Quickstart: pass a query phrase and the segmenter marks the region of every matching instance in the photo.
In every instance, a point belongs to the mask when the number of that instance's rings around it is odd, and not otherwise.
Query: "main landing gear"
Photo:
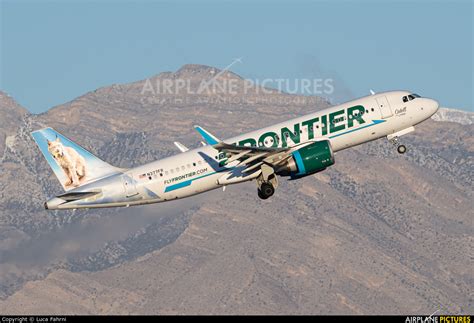
[[[262,199],[267,199],[273,195],[278,184],[277,178],[273,168],[265,164],[261,166],[262,174],[256,178],[258,190],[258,196]]]
[[[404,154],[407,150],[406,146],[402,144],[399,143],[398,138],[399,137],[394,137],[389,140],[393,145],[397,147],[397,152],[400,154]]]
[[[263,199],[267,199],[273,195],[275,191],[275,189],[272,184],[268,182],[264,182],[258,189],[258,194],[259,198]]]

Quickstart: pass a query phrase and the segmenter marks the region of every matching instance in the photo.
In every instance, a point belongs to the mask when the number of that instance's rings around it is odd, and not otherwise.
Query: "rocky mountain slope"
[[[190,146],[197,146],[200,140],[191,127],[199,123],[224,138],[328,106],[322,98],[294,96],[256,88],[243,96],[244,79],[227,71],[218,78],[235,81],[238,91],[233,95],[218,92],[166,94],[143,90],[150,84],[145,81],[102,88],[39,115],[30,115],[5,94],[0,94],[0,134],[3,145],[0,170],[0,313],[202,313],[431,313],[438,309],[451,313],[472,313],[472,232],[473,124],[466,122],[459,123],[427,121],[418,127],[416,132],[403,138],[410,150],[402,157],[383,139],[336,154],[336,164],[323,173],[296,181],[282,181],[274,198],[264,201],[257,199],[254,182],[238,185],[185,200],[137,208],[67,212],[45,212],[42,202],[62,190],[28,133],[45,125],[53,127],[115,165],[129,167],[176,153],[172,141],[178,140]],[[186,65],[176,72],[162,73],[148,80],[155,85],[166,79],[186,79],[195,90],[203,80],[211,80],[219,71],[215,68],[197,65]]]
[[[466,125],[469,125],[474,123],[474,113],[470,112],[463,111],[455,109],[445,108],[440,108],[436,114],[432,116],[432,119],[436,121],[441,121],[454,122]]]

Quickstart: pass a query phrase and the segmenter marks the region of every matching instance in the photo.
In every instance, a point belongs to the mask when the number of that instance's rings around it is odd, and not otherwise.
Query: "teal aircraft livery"
[[[32,136],[61,184],[65,192],[44,203],[45,208],[50,210],[131,206],[162,202],[186,197],[229,185],[254,180],[257,186],[258,196],[263,199],[271,197],[278,185],[278,177],[285,177],[294,180],[322,171],[335,163],[335,155],[337,151],[384,137],[395,146],[401,155],[408,149],[399,142],[399,137],[415,130],[414,126],[431,117],[439,108],[438,102],[409,92],[393,91],[368,96],[225,140],[220,140],[200,126],[194,126],[204,140],[203,146],[191,150],[175,141],[180,154],[130,169],[123,169],[112,166],[51,128],[34,131]]]

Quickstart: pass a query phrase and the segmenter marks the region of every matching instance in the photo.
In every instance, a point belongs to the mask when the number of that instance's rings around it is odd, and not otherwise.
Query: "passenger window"
[[[408,100],[407,96],[404,96],[403,98],[403,102],[408,102]]]

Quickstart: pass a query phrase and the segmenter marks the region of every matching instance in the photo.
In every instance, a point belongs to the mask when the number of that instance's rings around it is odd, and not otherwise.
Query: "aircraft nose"
[[[436,100],[430,99],[428,99],[428,104],[429,108],[432,113],[433,114],[437,112],[439,108],[439,104]]]

